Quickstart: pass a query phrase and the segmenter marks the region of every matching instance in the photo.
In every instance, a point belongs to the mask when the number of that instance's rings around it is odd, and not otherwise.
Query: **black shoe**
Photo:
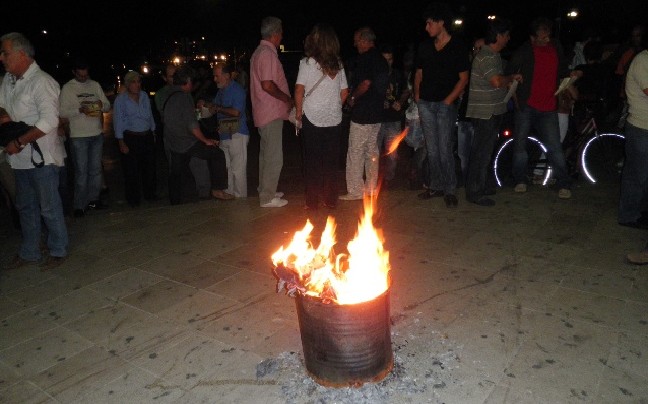
[[[449,194],[444,196],[444,200],[446,205],[446,207],[451,208],[457,207],[458,205],[458,201],[455,195]]]
[[[634,222],[629,222],[619,223],[619,225],[620,225],[633,228],[642,229],[648,229],[648,223],[640,222],[641,221],[636,221]]]
[[[95,200],[97,201],[92,201],[88,204],[87,208],[93,210],[100,210],[108,208],[109,207],[100,200]]]
[[[76,218],[80,218],[85,216],[85,211],[82,209],[75,209],[73,213],[73,216]]]
[[[422,193],[418,194],[418,198],[421,199],[425,200],[430,199],[436,197],[440,197],[444,196],[444,191],[438,190],[427,190]]]
[[[477,205],[485,207],[490,207],[495,205],[496,203],[495,201],[489,198],[485,197],[482,197],[477,200],[468,200],[471,202]]]

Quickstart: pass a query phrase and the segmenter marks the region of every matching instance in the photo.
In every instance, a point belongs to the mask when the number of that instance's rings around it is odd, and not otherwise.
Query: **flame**
[[[309,240],[314,227],[308,219],[302,230],[296,232],[290,244],[285,249],[282,245],[272,256],[274,266],[282,265],[295,272],[305,287],[307,296],[333,296],[333,300],[339,304],[354,304],[369,301],[386,291],[389,285],[388,274],[390,269],[388,252],[384,250],[382,233],[375,229],[372,222],[373,210],[373,199],[368,197],[364,201],[364,214],[360,221],[356,235],[347,245],[348,254],[335,254],[333,248],[336,243],[335,234],[335,220],[329,216],[318,247],[314,249]]]
[[[390,143],[388,148],[386,151],[385,155],[388,155],[396,151],[400,144],[406,136],[409,128],[405,128],[402,132],[397,135]]]

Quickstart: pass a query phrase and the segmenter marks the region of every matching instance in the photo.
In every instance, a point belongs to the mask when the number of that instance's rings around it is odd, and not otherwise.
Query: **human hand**
[[[392,105],[392,108],[396,111],[400,111],[401,109],[401,105],[399,101],[395,101]]]
[[[13,155],[18,153],[23,150],[21,149],[17,146],[17,145],[15,141],[13,141],[8,143],[4,150],[8,155]]]
[[[127,154],[129,153],[129,149],[128,147],[123,140],[119,140],[119,144],[118,142],[120,152],[123,154]]]
[[[512,75],[512,80],[517,81],[521,83],[523,80],[523,76],[521,74],[517,73]]]
[[[218,145],[218,141],[211,139],[207,139],[207,137],[204,141],[204,144],[207,146],[214,147]]]

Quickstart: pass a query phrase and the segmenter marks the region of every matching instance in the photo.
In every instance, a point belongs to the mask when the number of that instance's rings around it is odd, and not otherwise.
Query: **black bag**
[[[0,146],[5,147],[22,135],[28,132],[32,127],[21,121],[15,122],[11,121],[0,125]],[[31,160],[34,166],[38,168],[42,167],[44,164],[44,158],[41,149],[36,141],[30,142],[32,149],[32,153]],[[36,151],[40,157],[41,161],[37,163],[34,159],[34,151]]]

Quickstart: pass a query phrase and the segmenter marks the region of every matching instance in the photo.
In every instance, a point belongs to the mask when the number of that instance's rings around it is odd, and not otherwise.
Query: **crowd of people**
[[[1,169],[3,184],[13,192],[23,237],[20,251],[5,268],[16,268],[39,261],[44,270],[61,265],[68,253],[68,238],[59,186],[65,154],[64,142],[68,136],[74,169],[73,215],[82,218],[88,209],[106,209],[100,197],[102,187],[103,113],[113,109],[113,126],[123,168],[125,200],[134,208],[144,200],[156,200],[156,136],[162,140],[169,165],[169,203],[182,204],[187,182],[206,182],[211,198],[226,200],[248,197],[247,166],[250,123],[259,131],[259,205],[263,208],[280,208],[288,204],[278,186],[283,164],[283,128],[292,113],[303,146],[305,195],[305,209],[334,208],[341,202],[377,196],[380,185],[395,180],[400,140],[414,150],[407,169],[423,181],[419,199],[442,198],[447,209],[458,207],[457,190],[463,183],[467,202],[486,207],[495,205],[494,190],[488,179],[493,151],[505,114],[513,112],[515,137],[513,159],[514,192],[523,194],[532,183],[527,171],[526,139],[534,132],[547,147],[546,154],[553,170],[558,199],[570,199],[572,183],[561,144],[565,132],[562,114],[568,119],[575,102],[608,96],[609,88],[600,88],[603,47],[593,34],[575,45],[571,61],[553,35],[552,20],[538,18],[529,25],[529,37],[506,62],[500,55],[510,41],[511,22],[496,17],[470,50],[465,40],[453,32],[451,9],[444,3],[432,3],[423,14],[428,38],[419,44],[416,54],[404,58],[402,68],[394,63],[394,45],[379,45],[372,27],[358,27],[352,39],[358,54],[352,65],[345,66],[340,55],[340,42],[332,25],[316,24],[304,41],[304,57],[300,62],[293,95],[277,52],[284,34],[280,18],[264,17],[260,28],[261,40],[250,59],[249,76],[226,63],[215,64],[212,73],[218,90],[216,95],[196,98],[197,72],[187,65],[165,67],[165,86],[157,91],[153,100],[142,89],[141,74],[130,70],[123,78],[124,90],[110,103],[98,83],[90,79],[88,62],[79,57],[72,66],[73,79],[61,86],[36,64],[32,43],[20,33],[2,35],[0,60],[7,71],[0,88],[0,107],[7,121],[27,124],[3,147],[11,170]],[[626,112],[626,153],[618,220],[620,225],[648,228],[647,192],[648,188],[648,54],[643,27],[636,27],[632,44],[623,54],[614,73],[620,84],[616,89]],[[350,119],[346,157],[346,193],[338,195],[337,164],[346,114]],[[632,263],[648,264],[648,250],[627,256]],[[564,92],[557,92],[560,81],[567,76],[578,80]],[[456,170],[455,153],[460,157],[461,170]]]

